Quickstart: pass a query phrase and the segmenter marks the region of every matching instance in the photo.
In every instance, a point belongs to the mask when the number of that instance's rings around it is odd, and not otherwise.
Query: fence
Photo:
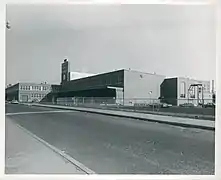
[[[165,103],[170,104],[174,106],[177,106],[188,103],[193,105],[196,106],[213,102],[212,99],[197,100],[198,99],[161,99],[141,98],[134,98],[126,99],[111,97],[67,97],[65,98],[58,98],[57,100],[57,104],[63,104],[65,103],[75,105],[81,104],[85,104],[108,105],[113,105],[132,106],[147,106],[152,104],[156,104]]]
[[[118,99],[111,97],[70,97],[66,98],[58,98],[56,102],[53,104],[68,106],[89,107],[94,108],[105,109],[116,110],[133,111],[147,113],[154,112],[177,113],[195,114],[206,115],[215,115],[215,108],[204,108],[201,106],[199,101],[195,99],[194,100],[182,99],[150,99],[144,98]],[[204,99],[204,104],[209,103],[213,102],[212,101],[211,99]],[[171,102],[175,102],[177,104],[170,106],[172,105],[163,104],[167,102],[167,103]],[[46,104],[50,104],[53,102],[41,102]],[[186,106],[182,107],[181,107],[184,103]],[[185,104],[186,103],[190,103],[189,104]]]

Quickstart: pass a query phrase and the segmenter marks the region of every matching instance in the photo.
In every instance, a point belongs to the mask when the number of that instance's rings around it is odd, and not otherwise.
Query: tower
[[[70,64],[67,59],[64,59],[64,60],[61,66],[61,84],[62,84],[66,82],[70,81]]]

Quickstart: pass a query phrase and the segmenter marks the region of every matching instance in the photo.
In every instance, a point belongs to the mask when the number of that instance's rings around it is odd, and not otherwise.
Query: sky
[[[215,67],[216,63],[215,48],[215,30],[214,7],[211,5],[145,5],[54,5],[50,4],[46,5],[7,5],[6,14],[6,19],[11,23],[11,29],[6,31],[6,84],[13,84],[19,82],[39,82],[60,83],[61,62],[66,58],[71,62],[71,71],[75,71],[93,73],[100,73],[123,68],[164,75],[168,77],[180,76],[193,78],[201,80],[210,80],[215,79]]]

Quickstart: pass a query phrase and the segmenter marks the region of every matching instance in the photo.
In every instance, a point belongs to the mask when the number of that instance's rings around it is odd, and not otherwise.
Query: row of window
[[[39,94],[35,93],[37,94],[31,94],[31,97],[40,98],[44,98],[45,96],[45,94]]]
[[[20,86],[20,90],[33,90],[44,91],[49,90],[49,87],[43,86]]]

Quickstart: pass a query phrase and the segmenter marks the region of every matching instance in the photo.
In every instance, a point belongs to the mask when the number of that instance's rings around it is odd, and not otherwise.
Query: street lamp
[[[149,91],[150,100],[151,102],[151,97],[152,91]]]
[[[150,101],[150,105],[151,103],[151,97],[152,91],[149,91]],[[154,103],[152,103],[153,109],[154,112]]]

